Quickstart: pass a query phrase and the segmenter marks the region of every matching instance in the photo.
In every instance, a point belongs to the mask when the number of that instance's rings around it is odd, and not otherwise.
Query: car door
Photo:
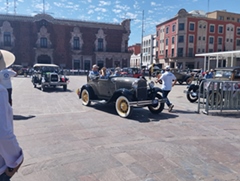
[[[114,89],[114,85],[110,78],[106,79],[99,79],[98,82],[98,87],[99,97],[106,99],[109,99],[112,95],[112,91],[113,93],[112,89]]]

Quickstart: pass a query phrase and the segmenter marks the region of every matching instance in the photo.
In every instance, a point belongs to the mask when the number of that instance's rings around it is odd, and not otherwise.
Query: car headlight
[[[132,85],[133,88],[136,89],[138,88],[138,81],[137,80],[133,82]]]
[[[154,82],[152,80],[149,84],[149,86],[151,89],[154,88]]]

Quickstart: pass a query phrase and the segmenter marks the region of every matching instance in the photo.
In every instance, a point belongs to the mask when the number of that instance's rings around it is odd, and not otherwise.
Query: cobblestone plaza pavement
[[[44,92],[33,87],[30,78],[17,77],[13,78],[13,104],[15,133],[24,152],[25,158],[24,162],[18,173],[13,177],[12,181],[196,181],[233,181],[240,180],[240,125],[239,112],[233,115],[229,113],[228,116],[196,114],[197,104],[188,102],[183,92],[187,85],[176,85],[169,96],[175,106],[172,112],[168,112],[166,107],[160,115],[152,115],[147,108],[135,108],[131,119],[123,119],[118,116],[113,105],[103,105],[98,103],[88,107],[83,106],[76,94],[76,89],[86,83],[86,76],[70,76],[70,82],[68,86],[68,91],[64,92],[61,87],[55,90],[51,89]]]

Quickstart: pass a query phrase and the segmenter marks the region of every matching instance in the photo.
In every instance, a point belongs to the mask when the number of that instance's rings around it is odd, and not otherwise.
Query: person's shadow
[[[36,117],[36,116],[31,115],[27,116],[17,115],[13,115],[13,120],[26,120]]]

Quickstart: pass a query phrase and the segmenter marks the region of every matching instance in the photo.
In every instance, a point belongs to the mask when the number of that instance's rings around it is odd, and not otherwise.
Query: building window
[[[80,48],[80,44],[79,37],[74,37],[73,44],[73,49],[75,50],[79,50]]]
[[[209,49],[209,52],[213,52],[213,49]]]
[[[230,20],[230,17],[227,17],[227,20]]]
[[[240,18],[239,19],[238,17],[237,22],[240,22]]]
[[[172,32],[175,32],[175,26],[177,25],[172,25]]]
[[[226,41],[229,42],[229,41],[228,37]]]
[[[174,57],[174,49],[172,49],[171,52],[171,56]]]
[[[237,39],[236,44],[238,46],[240,46],[240,39]]]
[[[189,35],[189,43],[193,43],[194,41],[194,36],[193,35]]]
[[[203,28],[206,29],[206,25],[204,25]]]
[[[41,38],[40,39],[40,47],[43,48],[47,48],[47,38],[43,37]]]
[[[184,41],[184,36],[179,36],[178,39],[178,43],[183,43]]]
[[[195,24],[194,23],[190,23],[189,28],[190,31],[194,31],[195,27]]]
[[[223,26],[219,25],[221,26],[218,26],[218,33],[221,33],[222,35],[223,31]]]
[[[201,36],[200,37],[199,35],[198,40],[201,40]]]
[[[232,21],[236,20],[234,19],[236,18],[232,17]]]
[[[223,49],[218,49],[218,52],[221,52],[222,50]]]
[[[205,49],[202,49],[202,53],[206,52],[205,51]]]
[[[178,48],[178,57],[183,57],[183,48]]]
[[[236,30],[238,36],[239,34],[240,36],[240,27],[237,27],[237,32]]]
[[[179,31],[185,30],[184,29],[184,25],[185,27],[184,23],[179,23]]]
[[[224,17],[223,16],[219,16],[218,19],[220,20],[224,20]]]
[[[80,60],[74,60],[74,66],[73,64],[74,67],[72,68],[76,69],[80,69]]]
[[[227,27],[227,31],[230,31],[230,29],[231,28]]]
[[[190,57],[194,56],[193,55],[193,48],[189,48],[188,51],[189,58]]]
[[[172,44],[176,43],[175,42],[175,37],[172,37]]]
[[[168,37],[166,40],[166,45],[168,45]]]
[[[202,52],[201,51],[200,47],[198,50],[198,53]]]
[[[169,27],[166,27],[166,33],[167,35],[169,31]]]
[[[98,51],[103,51],[103,39],[102,38],[98,38]]]
[[[210,25],[210,33],[214,33],[214,28],[216,27],[214,25]]]
[[[221,45],[222,45],[222,37],[219,37],[218,40],[218,44]]]
[[[4,32],[4,46],[11,46],[11,36],[10,32]]]
[[[214,38],[213,37],[209,37],[209,44],[213,44],[214,42]]]
[[[199,25],[199,28],[202,28],[202,25]]]
[[[203,36],[202,40],[205,41],[205,36]]]

